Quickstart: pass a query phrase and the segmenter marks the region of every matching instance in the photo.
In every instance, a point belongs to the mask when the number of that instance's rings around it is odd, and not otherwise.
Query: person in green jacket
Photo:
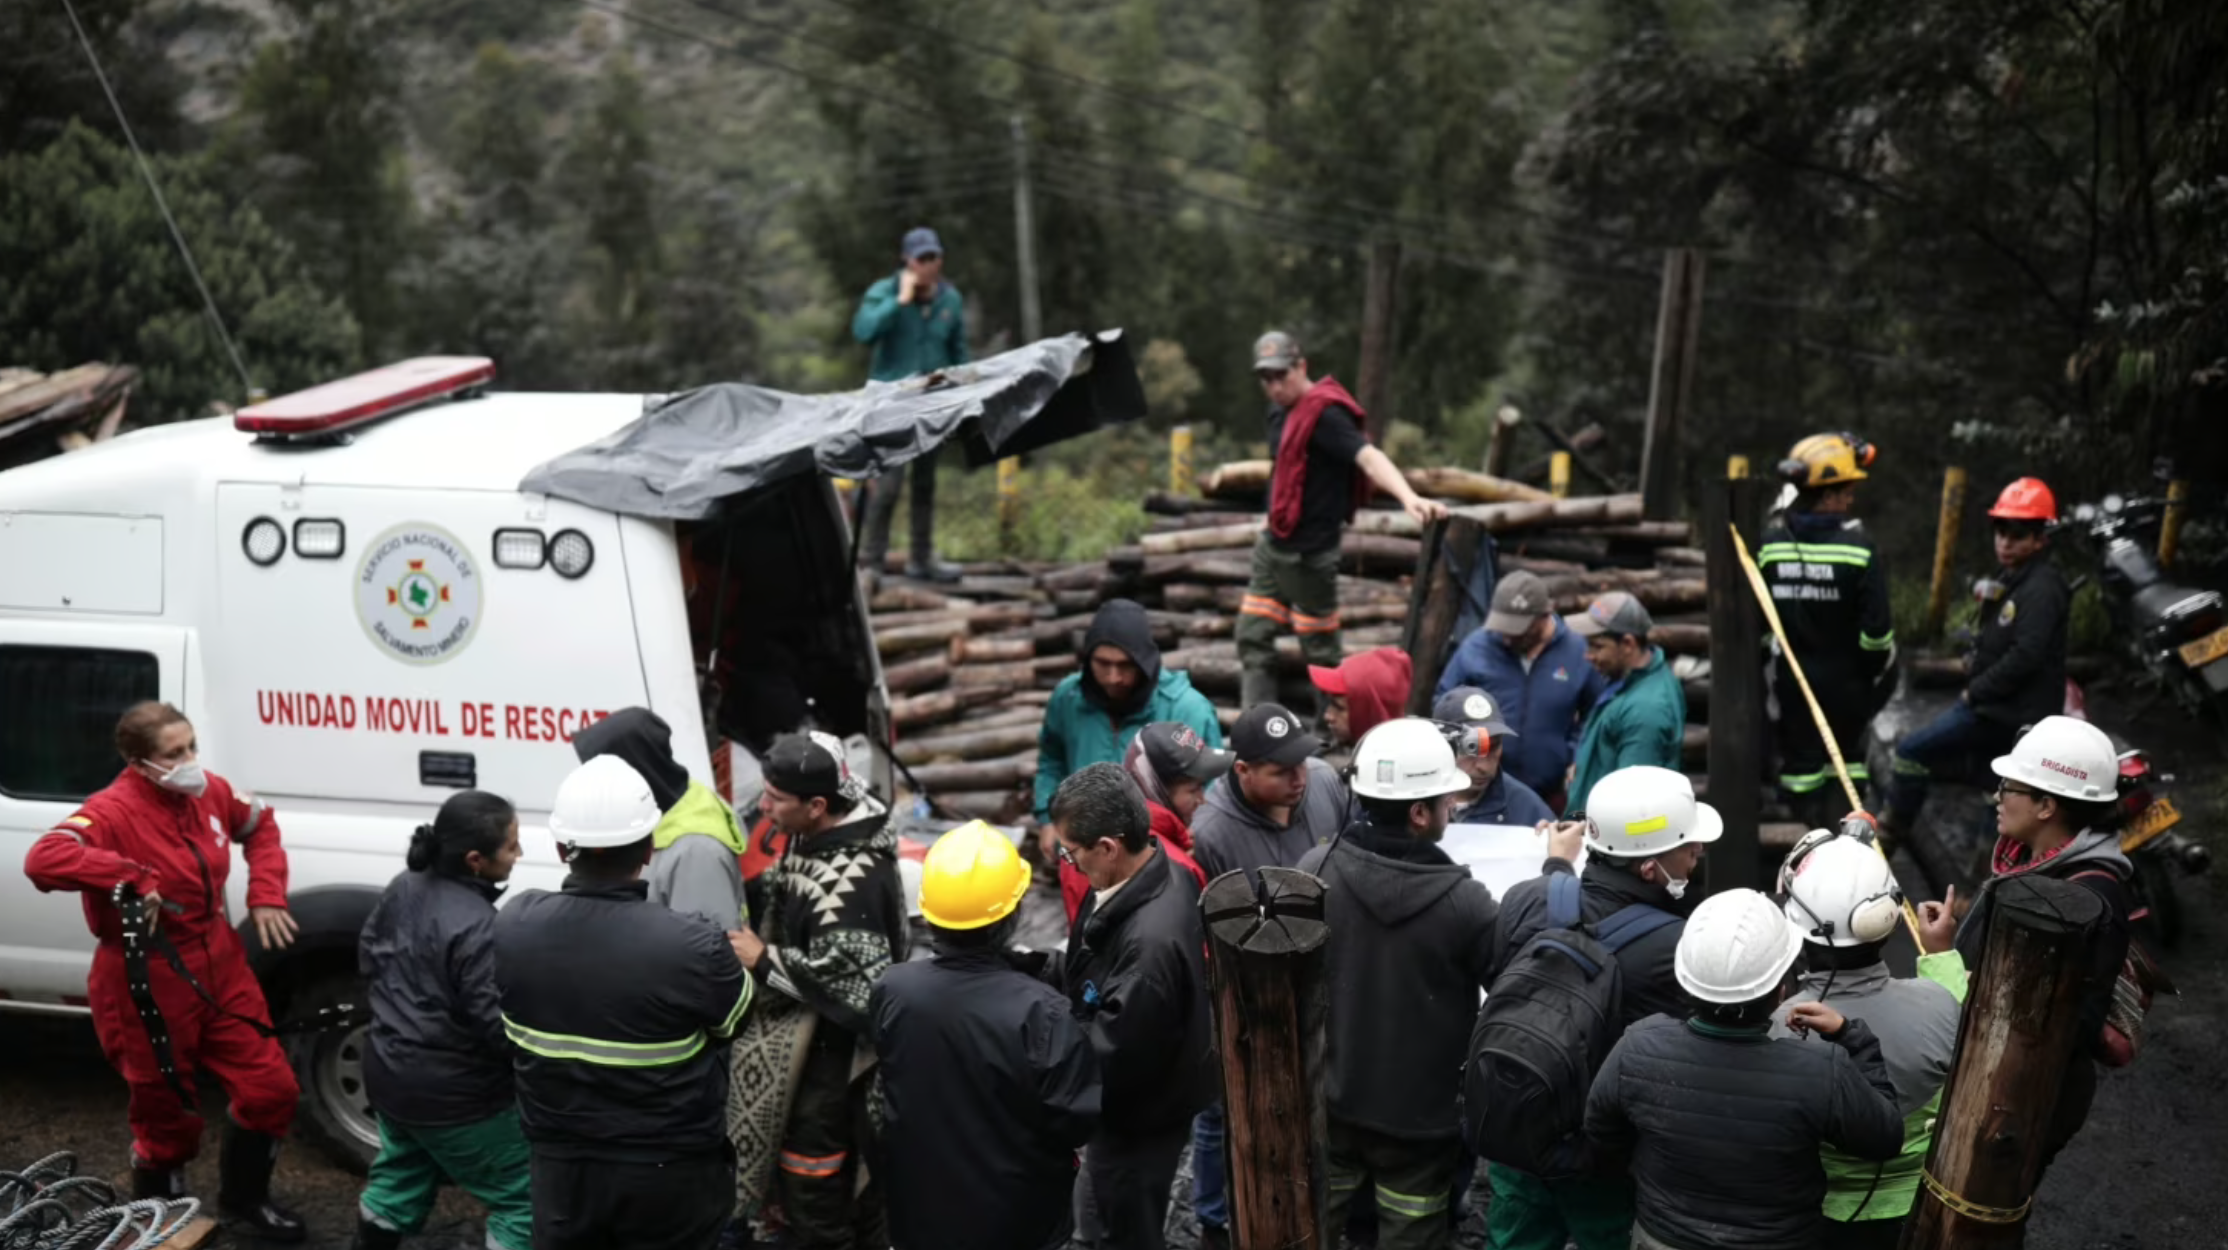
[[[963,302],[960,292],[943,278],[943,247],[934,230],[919,226],[903,236],[901,268],[869,287],[851,324],[855,339],[872,347],[869,377],[874,382],[893,382],[958,366],[969,361]],[[911,536],[906,573],[911,577],[947,582],[959,579],[959,569],[934,559],[934,498],[937,451],[933,449],[911,460]],[[874,576],[882,571],[901,482],[894,472],[874,480],[868,487],[862,561]]]
[[[1222,748],[1224,740],[1214,706],[1190,682],[1186,672],[1164,671],[1145,608],[1128,599],[1113,599],[1100,608],[1083,638],[1081,670],[1064,678],[1050,697],[1040,732],[1033,809],[1040,824],[1047,821],[1052,798],[1062,781],[1086,766],[1099,762],[1121,763],[1131,741],[1146,724],[1164,721],[1180,722],[1197,731],[1210,748]]]
[[[1595,599],[1584,613],[1564,618],[1571,631],[1586,639],[1588,660],[1610,682],[1586,716],[1570,777],[1566,814],[1574,817],[1583,811],[1592,786],[1606,775],[1627,766],[1648,765],[1680,771],[1686,708],[1681,682],[1672,672],[1661,648],[1646,641],[1654,622],[1645,608],[1629,593],[1614,590]]]
[[[697,914],[729,931],[748,924],[748,911],[739,861],[748,846],[732,809],[708,785],[691,777],[672,752],[670,725],[646,707],[624,708],[574,734],[573,747],[582,763],[600,755],[613,755],[627,763],[649,783],[663,816],[653,832],[654,852],[645,876],[652,900],[676,912]]]

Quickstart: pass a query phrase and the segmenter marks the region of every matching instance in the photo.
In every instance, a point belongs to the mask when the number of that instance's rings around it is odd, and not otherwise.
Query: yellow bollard
[[[1565,451],[1557,451],[1552,454],[1550,462],[1550,495],[1557,500],[1569,497],[1571,477],[1571,454]]]
[[[2174,480],[2169,483],[2166,508],[2163,517],[2158,541],[2157,558],[2161,567],[2169,567],[2174,564],[2178,547],[2178,538],[2186,511],[2188,484],[2187,480]]]
[[[1170,430],[1169,492],[1180,497],[1189,496],[1195,493],[1192,431],[1188,426],[1179,425]]]
[[[1734,455],[1728,457],[1726,475],[1729,480],[1743,480],[1749,477],[1750,467],[1748,458],[1740,455]]]
[[[1967,482],[1965,469],[1953,466],[1946,469],[1944,474],[1936,545],[1924,634],[1929,638],[1938,637],[1947,609],[1957,543],[1966,495]]]
[[[1004,457],[997,462],[997,505],[1001,554],[1010,556],[1016,550],[1021,499],[1020,492],[1020,462],[1018,457]]]

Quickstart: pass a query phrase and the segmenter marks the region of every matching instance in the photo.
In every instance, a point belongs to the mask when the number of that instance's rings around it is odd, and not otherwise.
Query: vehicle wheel
[[[368,1028],[362,1025],[307,1034],[290,1039],[289,1051],[302,1092],[296,1126],[301,1138],[346,1168],[359,1173],[367,1171],[380,1146],[377,1122],[369,1102],[363,1073]],[[290,1000],[288,1016],[295,1019],[329,1007],[365,1002],[362,978],[350,973],[332,972],[317,977]]]
[[[2149,918],[2137,924],[2137,932],[2158,947],[2171,949],[2178,944],[2182,928],[2181,906],[2175,884],[2176,868],[2161,855],[2136,853],[2133,858],[2135,876],[2133,884],[2137,905],[2149,907]]]

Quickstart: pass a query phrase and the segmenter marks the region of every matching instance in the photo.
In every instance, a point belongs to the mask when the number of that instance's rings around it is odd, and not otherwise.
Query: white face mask
[[[1673,901],[1683,900],[1691,879],[1683,878],[1672,878],[1666,877],[1664,884],[1666,891]]]
[[[154,779],[157,784],[167,789],[192,796],[199,796],[205,791],[207,783],[206,775],[198,761],[188,761],[166,771],[160,771],[161,766],[149,761],[142,761],[151,769],[159,770],[159,774]]]

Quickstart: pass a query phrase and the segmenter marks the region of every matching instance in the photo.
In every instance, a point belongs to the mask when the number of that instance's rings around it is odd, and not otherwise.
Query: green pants
[[[463,1189],[488,1207],[486,1243],[497,1250],[530,1250],[533,1244],[530,1187],[530,1153],[516,1109],[510,1109],[478,1123],[444,1127],[415,1127],[380,1118],[381,1147],[358,1205],[363,1219],[384,1228],[410,1235],[420,1231],[432,1211],[440,1188],[445,1182]]]
[[[1234,632],[1242,669],[1241,701],[1246,708],[1277,701],[1278,684],[1275,645],[1279,633],[1288,626],[1297,634],[1303,655],[1309,664],[1335,668],[1343,658],[1338,611],[1337,576],[1340,552],[1337,547],[1305,556],[1280,549],[1265,532],[1253,547],[1251,575]]]
[[[1328,1230],[1345,1230],[1351,1206],[1369,1185],[1378,1219],[1378,1250],[1442,1250],[1451,1245],[1453,1230],[1448,1214],[1453,1177],[1460,1157],[1460,1140],[1421,1141],[1398,1139],[1333,1119],[1328,1122],[1326,1156],[1329,1184]]]
[[[1628,1250],[1634,1225],[1634,1201],[1630,1181],[1586,1178],[1548,1181],[1496,1163],[1487,1168],[1492,1196],[1487,1218],[1489,1250],[1563,1250],[1567,1242],[1575,1242],[1580,1250]]]

